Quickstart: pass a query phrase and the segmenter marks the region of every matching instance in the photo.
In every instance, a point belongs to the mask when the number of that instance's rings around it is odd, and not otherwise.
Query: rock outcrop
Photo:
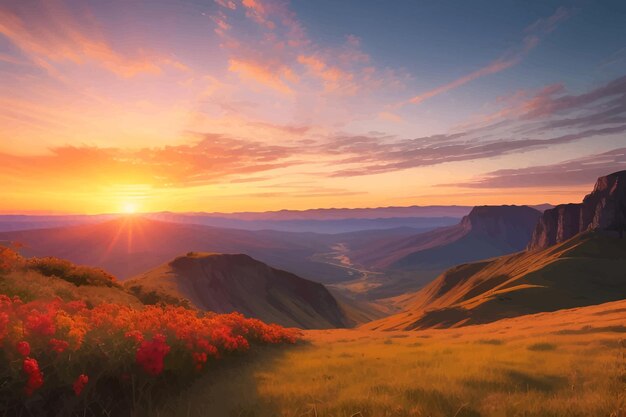
[[[470,213],[461,220],[461,226],[469,232],[498,240],[504,243],[514,250],[522,250],[529,242],[533,228],[541,214],[539,211],[527,206],[510,206],[505,205],[501,206],[475,206]]]
[[[622,233],[626,227],[626,171],[621,171],[599,178],[596,183],[593,191],[584,198],[582,203],[559,205],[552,209],[546,210],[539,220],[528,247],[529,250],[543,249],[566,240],[581,232],[591,230],[616,230]]]

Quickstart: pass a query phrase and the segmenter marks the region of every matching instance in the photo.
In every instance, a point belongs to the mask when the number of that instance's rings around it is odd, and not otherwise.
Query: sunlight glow
[[[126,214],[133,214],[137,212],[137,204],[134,202],[124,202],[122,205],[121,211]]]

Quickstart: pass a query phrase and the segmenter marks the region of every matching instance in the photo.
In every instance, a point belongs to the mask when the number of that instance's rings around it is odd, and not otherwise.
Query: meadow
[[[385,332],[350,330],[306,331],[306,343],[284,349],[267,349],[238,363],[221,367],[208,374],[182,393],[171,398],[157,410],[159,416],[349,417],[423,416],[442,417],[567,416],[620,417],[626,415],[626,330],[623,321],[626,302],[617,302],[604,305],[517,318],[491,324],[454,329],[413,332]]]

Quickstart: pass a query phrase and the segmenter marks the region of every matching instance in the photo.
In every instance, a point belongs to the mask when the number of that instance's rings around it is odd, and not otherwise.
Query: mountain
[[[178,298],[188,300],[191,306],[202,310],[223,313],[237,312],[269,322],[292,327],[309,328],[327,328],[346,327],[350,323],[337,301],[323,285],[299,277],[291,273],[273,268],[246,255],[240,254],[221,254],[191,252],[125,282],[125,287],[142,299],[151,298],[156,301],[162,299],[169,300]]]
[[[366,324],[365,329],[406,330],[440,327],[455,327],[495,321],[503,318],[591,305],[626,298],[626,240],[600,232],[586,232],[543,250],[527,251],[492,259],[457,266],[448,270],[427,286],[412,296],[408,308],[404,312]]]
[[[413,274],[419,273],[419,280],[412,280],[422,284],[435,277],[446,268],[458,264],[497,256],[523,250],[530,239],[532,231],[541,213],[527,206],[477,206],[456,225],[406,237],[375,240],[349,254],[354,263],[381,271],[407,271]],[[406,281],[407,277],[403,276],[401,281]]]
[[[598,178],[593,191],[584,198],[582,203],[559,205],[552,209],[546,210],[541,217],[533,233],[531,241],[527,247],[532,250],[543,249],[566,240],[583,231],[599,229],[603,230],[612,229],[626,230],[626,171],[620,171],[609,175]]]
[[[399,217],[328,219],[243,219],[232,217],[217,217],[208,215],[196,214],[159,213],[145,215],[149,218],[171,222],[199,224],[215,227],[257,231],[262,230],[270,230],[290,232],[307,232],[329,234],[349,233],[370,230],[380,230],[406,227],[416,229],[416,233],[420,230],[428,230],[457,223],[460,217]]]
[[[120,279],[126,279],[170,260],[181,253],[191,251],[229,253],[245,253],[273,266],[293,272],[305,278],[318,281],[335,282],[352,278],[344,268],[311,260],[314,254],[328,250],[328,236],[309,233],[292,233],[269,231],[251,231],[217,228],[207,226],[157,221],[137,216],[128,216],[94,224],[0,233],[0,241],[20,242],[26,246],[20,251],[27,256],[54,256],[67,259],[78,264],[100,267],[110,272]]]
[[[197,217],[211,217],[254,221],[263,220],[277,220],[281,221],[292,220],[329,220],[352,219],[373,219],[415,217],[429,218],[434,217],[454,217],[459,218],[470,212],[471,206],[424,206],[361,208],[326,208],[302,210],[284,210],[261,212],[244,212],[228,213],[210,212],[176,213],[169,212],[153,213],[154,216],[163,216],[162,219],[173,221],[172,217],[182,216]]]
[[[114,214],[92,215],[16,215],[0,214],[0,232],[60,227],[84,224],[95,223],[113,219],[120,216]]]

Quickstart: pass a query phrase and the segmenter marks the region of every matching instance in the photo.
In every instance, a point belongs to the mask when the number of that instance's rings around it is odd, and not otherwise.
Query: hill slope
[[[350,323],[336,300],[323,285],[299,277],[291,273],[273,268],[246,255],[236,254],[188,253],[187,255],[178,257],[172,261],[127,281],[125,286],[140,297],[152,294],[153,297],[182,298],[189,300],[192,306],[202,310],[220,313],[239,312],[247,316],[258,318],[266,322],[303,328],[326,328],[345,327]]]
[[[565,242],[540,251],[523,252],[488,260],[458,266],[448,270],[423,289],[414,295],[406,311],[365,325],[368,329],[418,329],[434,327],[455,327],[465,325],[490,322],[505,318],[529,314],[590,305],[626,298],[626,240],[621,239],[598,232],[589,232],[575,237]]]

